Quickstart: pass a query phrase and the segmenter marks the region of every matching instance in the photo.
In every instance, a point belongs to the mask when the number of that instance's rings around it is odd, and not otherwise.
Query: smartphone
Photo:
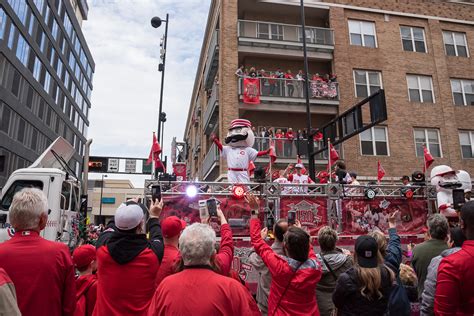
[[[161,200],[161,189],[160,185],[153,185],[151,189],[152,195],[152,201],[154,202],[158,199],[160,202]]]
[[[294,225],[296,220],[296,212],[294,211],[289,211],[288,213],[287,222],[288,220],[288,225]]]
[[[212,198],[206,201],[206,204],[209,216],[212,217],[217,217],[217,203],[216,199]]]
[[[273,231],[273,229],[275,222],[273,217],[272,216],[268,216],[266,222],[266,226],[269,231]]]
[[[465,203],[465,199],[464,190],[462,189],[453,189],[453,208],[456,210],[460,210],[461,208]]]

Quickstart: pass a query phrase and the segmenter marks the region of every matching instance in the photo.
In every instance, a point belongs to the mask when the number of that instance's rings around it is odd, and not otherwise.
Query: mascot
[[[221,152],[221,156],[227,160],[228,174],[228,181],[231,183],[246,183],[250,182],[249,165],[253,164],[257,157],[269,154],[270,149],[263,151],[258,151],[253,148],[255,140],[255,136],[252,130],[250,121],[243,119],[236,119],[232,121],[225,140],[225,146],[223,146],[215,135],[211,135],[211,140],[215,143]]]
[[[445,165],[440,165],[433,168],[431,172],[431,184],[436,187],[437,195],[437,200],[438,208],[439,212],[447,217],[456,217],[458,216],[456,212],[453,208],[453,189],[460,188],[462,185],[458,178],[456,171],[450,167]]]

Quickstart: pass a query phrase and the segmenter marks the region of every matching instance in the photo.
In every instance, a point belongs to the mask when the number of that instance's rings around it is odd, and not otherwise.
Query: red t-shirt
[[[95,307],[97,296],[97,275],[93,274],[86,275],[80,276],[76,279],[76,285],[77,293],[76,291],[77,302],[75,316],[92,316]]]
[[[175,273],[174,269],[176,264],[180,259],[180,254],[179,249],[172,245],[164,245],[164,255],[159,269],[156,278],[156,286],[159,286],[163,279],[170,275]]]
[[[285,138],[287,138],[289,140],[293,140],[294,138],[294,133],[292,132],[288,132],[290,131],[286,132]]]

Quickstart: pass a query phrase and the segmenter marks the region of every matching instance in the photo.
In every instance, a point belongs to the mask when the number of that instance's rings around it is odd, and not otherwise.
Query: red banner
[[[282,197],[280,200],[280,218],[287,218],[289,211],[296,211],[296,219],[300,221],[303,228],[307,229],[310,235],[316,235],[320,228],[327,225],[328,222],[327,217],[327,197],[300,197]]]
[[[177,177],[176,180],[179,181],[186,181],[186,176],[187,168],[186,163],[175,163],[173,166],[173,172],[176,176]]]
[[[243,102],[249,104],[260,104],[260,92],[259,79],[257,78],[244,78],[243,85],[244,92],[243,95]]]

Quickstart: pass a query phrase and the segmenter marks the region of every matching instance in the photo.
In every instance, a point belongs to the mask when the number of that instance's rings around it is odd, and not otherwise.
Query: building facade
[[[88,6],[86,1],[74,0],[3,0],[0,7],[0,188],[14,170],[28,166],[59,136],[63,137],[77,150],[70,162],[71,167],[79,176],[82,169],[82,161],[89,123],[88,117],[91,105],[90,101],[93,75],[95,65],[93,59],[81,30],[81,22],[87,19]]]
[[[348,167],[367,179],[377,176],[377,160],[384,166],[387,178],[395,179],[423,168],[423,146],[427,147],[437,164],[447,164],[474,174],[474,60],[474,5],[460,1],[410,1],[342,0],[326,1],[306,0],[305,4],[310,82],[310,103],[313,128],[319,128],[380,88],[384,88],[387,104],[388,120],[344,142],[339,149]],[[267,0],[256,1],[250,0],[212,1],[198,67],[184,137],[189,146],[188,165],[190,177],[208,181],[225,178],[226,169],[216,147],[208,139],[213,132],[223,140],[232,119],[239,118],[250,119],[260,137],[264,128],[281,129],[283,133],[290,128],[295,132],[306,127],[305,96],[295,75],[303,66],[302,38],[299,1]],[[241,64],[250,72],[253,66],[260,74],[260,104],[252,105],[243,103],[243,79],[235,74]],[[295,162],[298,153],[305,157],[305,150],[298,141],[286,142],[284,138],[275,142],[279,163],[275,168],[284,169],[289,162]],[[337,74],[337,83],[324,84],[317,80],[327,74]],[[316,156],[316,170],[325,169],[327,154]],[[257,137],[256,149],[269,147],[266,139]],[[294,80],[274,78],[291,69]],[[257,163],[266,165],[268,158],[258,158]]]

